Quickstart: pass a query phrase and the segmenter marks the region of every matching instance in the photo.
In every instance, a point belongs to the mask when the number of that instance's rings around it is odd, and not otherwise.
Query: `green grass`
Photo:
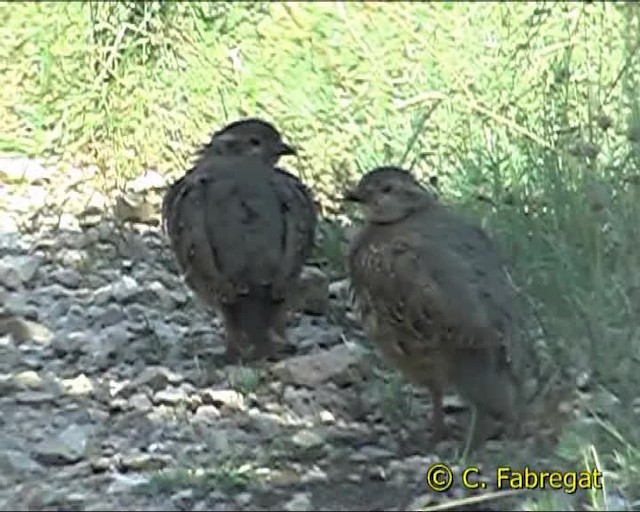
[[[582,458],[592,444],[615,481],[632,500],[640,497],[637,447],[640,435],[632,405],[638,391],[640,288],[640,102],[637,94],[640,78],[640,6],[630,3],[322,3],[82,3],[0,4],[1,113],[0,151],[53,155],[68,162],[97,164],[107,181],[116,184],[148,167],[179,176],[199,143],[224,122],[242,115],[259,115],[272,119],[302,152],[297,160],[285,162],[311,184],[327,213],[341,211],[336,199],[344,185],[370,167],[384,163],[404,163],[425,179],[437,177],[442,195],[479,218],[496,233],[513,265],[515,278],[532,302],[546,330],[540,341],[549,360],[561,367],[588,371],[596,388],[608,390],[620,400],[602,418],[603,425],[584,434],[576,427],[575,457]],[[328,231],[327,259],[339,263],[340,240]]]
[[[234,467],[226,464],[214,470],[202,470],[182,468],[167,469],[155,472],[147,483],[140,486],[139,491],[154,496],[161,494],[171,494],[187,489],[191,489],[197,497],[202,497],[215,490],[220,490],[228,492],[241,490],[252,481],[253,476],[249,468],[241,467]]]

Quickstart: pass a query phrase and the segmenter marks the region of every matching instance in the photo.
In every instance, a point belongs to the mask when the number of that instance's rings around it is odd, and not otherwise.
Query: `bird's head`
[[[213,134],[210,143],[203,149],[203,153],[227,156],[255,156],[272,166],[276,164],[280,157],[286,155],[293,155],[297,153],[295,148],[285,143],[277,129],[269,122],[256,118],[245,118],[229,124]]]
[[[401,168],[390,166],[375,168],[363,176],[355,187],[348,191],[344,197],[345,201],[355,202],[364,206],[366,211],[368,220],[375,223],[391,223],[401,220],[414,211],[431,206],[436,202],[436,197],[428,190],[421,186],[411,173]]]

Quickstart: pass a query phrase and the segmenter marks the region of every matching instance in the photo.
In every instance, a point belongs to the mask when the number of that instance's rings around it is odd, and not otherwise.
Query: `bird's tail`
[[[249,359],[273,356],[275,349],[273,325],[280,303],[271,300],[270,288],[260,288],[238,298],[231,304],[223,306],[223,312],[225,319],[227,334],[227,349],[230,356],[236,359]]]

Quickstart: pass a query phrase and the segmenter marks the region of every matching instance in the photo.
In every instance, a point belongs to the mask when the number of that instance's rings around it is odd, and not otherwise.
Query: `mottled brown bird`
[[[359,203],[366,209],[366,224],[354,238],[349,249],[348,264],[354,297],[366,334],[384,357],[415,384],[428,386],[432,397],[434,439],[440,439],[445,434],[442,400],[445,387],[451,384],[472,404],[473,413],[468,442],[473,446],[487,438],[494,418],[513,421],[518,387],[512,371],[510,353],[515,331],[513,287],[496,248],[484,231],[441,204],[432,193],[422,187],[408,171],[394,167],[382,167],[369,172],[344,198]]]
[[[166,192],[162,207],[163,223],[179,266],[187,283],[202,301],[221,314],[225,324],[228,360],[234,361],[273,356],[279,344],[284,344],[288,303],[305,261],[312,251],[317,218],[314,203],[310,191],[298,178],[275,165],[282,155],[296,154],[294,148],[284,143],[278,131],[267,121],[251,118],[234,122],[213,134],[211,141],[201,149],[195,165]]]

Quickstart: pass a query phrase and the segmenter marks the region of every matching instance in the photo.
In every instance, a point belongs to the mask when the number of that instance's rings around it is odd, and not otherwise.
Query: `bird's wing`
[[[253,286],[271,285],[279,267],[282,256],[278,241],[282,238],[281,217],[276,198],[268,179],[270,170],[254,159],[231,158],[227,159],[217,157],[213,169],[211,163],[195,170],[188,175],[170,205],[169,219],[170,235],[176,256],[190,283],[197,287],[208,286],[211,293],[218,294],[223,302],[230,302],[237,293],[245,293]]]
[[[350,257],[354,288],[367,291],[377,311],[381,311],[384,307],[389,318],[394,318],[398,326],[423,338],[425,343],[439,343],[444,348],[501,346],[503,342],[499,332],[499,314],[493,312],[492,293],[502,293],[502,288],[494,292],[486,289],[488,277],[482,276],[483,272],[491,274],[496,271],[492,268],[487,268],[450,247],[447,240],[430,232],[425,223],[421,229],[408,229],[401,225],[396,231],[388,230],[377,237],[370,237],[367,243],[360,242],[360,248]]]
[[[315,206],[310,190],[296,177],[280,168],[276,168],[272,176],[275,192],[278,198],[283,222],[282,259],[277,282],[278,287],[284,291],[293,281],[297,279],[304,263],[311,255],[313,249],[317,219],[317,214]]]
[[[407,301],[412,321],[429,325],[435,323],[443,335],[443,342],[452,344],[452,348],[503,348],[511,321],[511,291],[501,259],[488,237],[471,226],[456,224],[450,226],[446,236],[433,237],[427,228],[398,238],[393,247],[394,272],[398,274],[398,283],[411,291]]]
[[[184,176],[174,182],[167,190],[164,195],[161,207],[162,227],[165,234],[169,235],[170,231],[172,231],[171,224],[172,218],[171,220],[172,205],[178,194],[184,182]]]
[[[350,279],[350,291],[364,327],[368,334],[388,352],[392,352],[401,357],[406,357],[430,348],[437,349],[439,345],[433,345],[433,338],[427,335],[430,328],[425,330],[424,324],[416,326],[407,307],[412,294],[413,281],[408,287],[400,281],[396,262],[393,257],[394,252],[390,229],[368,224],[351,241],[347,262]],[[421,347],[416,351],[415,342],[421,343]]]

